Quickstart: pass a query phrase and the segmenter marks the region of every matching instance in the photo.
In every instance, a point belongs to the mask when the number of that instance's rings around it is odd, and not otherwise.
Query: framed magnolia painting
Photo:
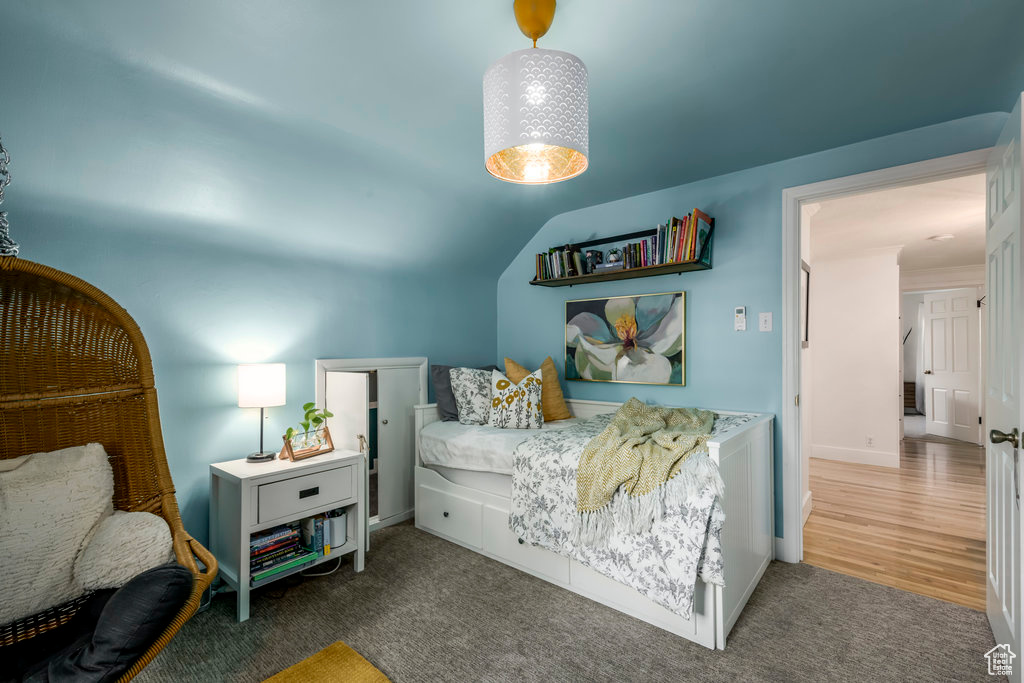
[[[667,293],[565,301],[565,376],[567,380],[639,383],[684,386],[685,382],[685,292]]]

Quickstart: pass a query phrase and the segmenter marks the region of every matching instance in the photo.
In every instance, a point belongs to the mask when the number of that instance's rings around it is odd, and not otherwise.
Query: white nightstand
[[[265,529],[342,507],[347,508],[347,542],[339,548],[331,548],[331,554],[274,576],[276,580],[354,551],[354,571],[361,572],[364,567],[366,542],[365,515],[365,454],[352,451],[335,451],[300,461],[276,460],[266,463],[248,463],[244,458],[210,465],[210,549],[218,560],[221,578],[237,592],[237,618],[240,623],[249,618],[250,566],[250,535]]]

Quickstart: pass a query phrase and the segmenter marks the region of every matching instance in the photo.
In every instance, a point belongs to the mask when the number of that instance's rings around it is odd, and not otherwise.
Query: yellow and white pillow
[[[496,427],[510,429],[532,429],[542,427],[544,419],[542,408],[542,379],[540,370],[530,373],[517,384],[510,381],[504,374],[494,369],[491,376],[491,405],[488,424]]]

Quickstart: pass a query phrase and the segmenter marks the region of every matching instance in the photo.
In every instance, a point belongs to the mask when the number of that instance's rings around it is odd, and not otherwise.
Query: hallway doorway
[[[984,448],[979,447],[982,425],[982,309],[985,279],[985,177],[978,173],[829,199],[801,206],[801,255],[807,282],[800,287],[805,336],[800,353],[801,450],[804,457],[803,560],[813,565],[977,609],[985,609],[985,522],[986,488]]]

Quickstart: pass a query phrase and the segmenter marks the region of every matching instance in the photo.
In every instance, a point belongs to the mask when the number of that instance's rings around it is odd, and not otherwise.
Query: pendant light
[[[501,180],[525,184],[544,184],[562,181],[583,173],[588,168],[588,73],[582,61],[570,53],[536,47],[537,40],[547,32],[554,18],[556,0],[515,0],[513,6],[519,28],[533,43],[533,47],[508,54],[492,64],[487,70],[483,78],[485,166],[488,172]]]

